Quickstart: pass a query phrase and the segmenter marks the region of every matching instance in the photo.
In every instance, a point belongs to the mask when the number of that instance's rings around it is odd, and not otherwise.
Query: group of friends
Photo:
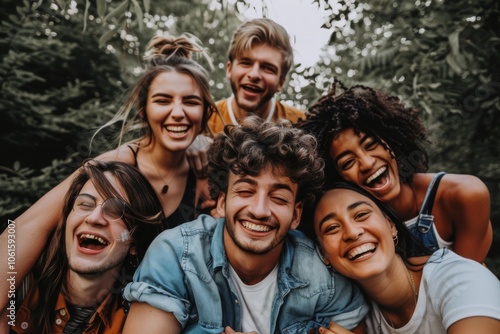
[[[391,95],[361,85],[346,87],[338,80],[306,113],[276,100],[294,60],[288,32],[275,22],[267,18],[244,21],[234,32],[229,49],[226,74],[234,95],[216,103],[210,94],[208,74],[191,56],[206,51],[188,36],[157,36],[150,40],[145,71],[130,91],[129,98],[106,127],[120,122],[119,146],[88,161],[16,219],[16,302],[10,300],[6,284],[0,284],[0,333],[421,333],[500,333],[500,282],[483,263],[492,242],[489,193],[482,180],[470,175],[428,173],[427,134],[419,112]],[[0,280],[8,280],[7,255],[2,245]],[[124,140],[131,131],[142,135],[131,140]],[[0,238],[6,246],[6,232]]]

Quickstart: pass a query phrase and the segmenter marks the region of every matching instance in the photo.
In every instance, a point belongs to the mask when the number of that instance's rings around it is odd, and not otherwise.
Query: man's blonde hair
[[[270,19],[266,18],[258,18],[243,22],[236,30],[233,34],[228,52],[228,58],[231,63],[244,53],[252,49],[253,46],[257,44],[267,44],[279,50],[283,56],[283,60],[281,68],[282,73],[280,79],[284,79],[293,65],[293,50],[290,42],[290,38],[287,32],[282,26]]]

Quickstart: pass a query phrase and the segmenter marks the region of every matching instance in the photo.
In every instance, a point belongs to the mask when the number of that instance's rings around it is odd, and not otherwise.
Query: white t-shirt
[[[235,284],[236,291],[241,309],[242,323],[242,332],[248,332],[255,331],[258,333],[270,333],[272,305],[276,295],[277,289],[277,281],[278,265],[269,273],[267,277],[260,282],[254,285],[248,285],[244,284],[230,265],[230,276]]]
[[[372,302],[372,309],[366,319],[367,333],[377,334],[381,333],[428,334],[445,334],[450,325],[462,319],[474,316],[482,316],[500,319],[500,281],[486,268],[477,262],[460,256],[447,249],[439,249],[433,253],[424,267],[416,309],[410,321],[404,326],[398,329],[393,329],[383,318],[377,305]]]

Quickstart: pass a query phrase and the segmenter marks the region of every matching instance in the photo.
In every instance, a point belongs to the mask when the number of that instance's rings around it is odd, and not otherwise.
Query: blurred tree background
[[[78,167],[82,160],[114,145],[102,140],[89,153],[89,139],[97,127],[105,123],[117,109],[128,88],[143,69],[142,56],[147,42],[155,33],[168,32],[175,35],[186,32],[197,36],[213,58],[214,67],[211,73],[212,94],[216,100],[230,95],[230,90],[225,80],[226,53],[230,37],[235,27],[245,18],[241,15],[251,4],[244,0],[77,0],[33,1],[3,0],[0,6],[0,158],[0,214],[2,227]],[[409,0],[395,1],[379,0],[309,0],[312,4],[325,8],[328,14],[320,25],[332,33],[329,42],[318,52],[321,56],[317,65],[306,67],[297,64],[279,98],[304,109],[328,89],[335,75],[347,85],[361,83],[392,92],[423,112],[432,140],[429,150],[431,163],[430,171],[473,174],[482,179],[490,189],[494,240],[486,264],[500,277],[500,145],[500,46],[500,6],[497,0],[459,0],[455,1]],[[262,16],[267,16],[266,5],[273,0],[261,0]]]

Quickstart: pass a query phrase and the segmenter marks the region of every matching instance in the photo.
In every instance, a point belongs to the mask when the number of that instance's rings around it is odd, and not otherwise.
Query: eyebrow
[[[368,202],[366,201],[357,201],[347,206],[347,210],[350,211],[351,211],[361,205],[365,204],[371,207],[373,206]],[[331,219],[333,219],[337,216],[336,213],[332,212],[330,212],[321,219],[319,223],[319,228],[321,228],[323,224],[327,221]]]
[[[170,98],[174,97],[170,94],[164,93],[159,92],[161,93],[156,93],[151,96],[152,98],[157,97],[163,97]],[[201,101],[203,100],[201,96],[195,95],[189,95],[181,97],[183,100],[188,99],[197,99]]]
[[[272,190],[277,190],[282,189],[287,190],[293,194],[293,190],[292,189],[288,184],[282,183],[276,183],[272,184]],[[247,183],[253,185],[257,185],[257,181],[254,180],[254,179],[246,177],[243,177],[238,179],[232,184],[235,185],[241,183]]]
[[[348,150],[349,151],[345,151],[338,155],[335,159],[335,163],[337,164],[339,160],[350,153],[352,152]],[[359,143],[360,145],[364,143],[368,138],[373,137],[367,134],[366,134],[360,139]]]

